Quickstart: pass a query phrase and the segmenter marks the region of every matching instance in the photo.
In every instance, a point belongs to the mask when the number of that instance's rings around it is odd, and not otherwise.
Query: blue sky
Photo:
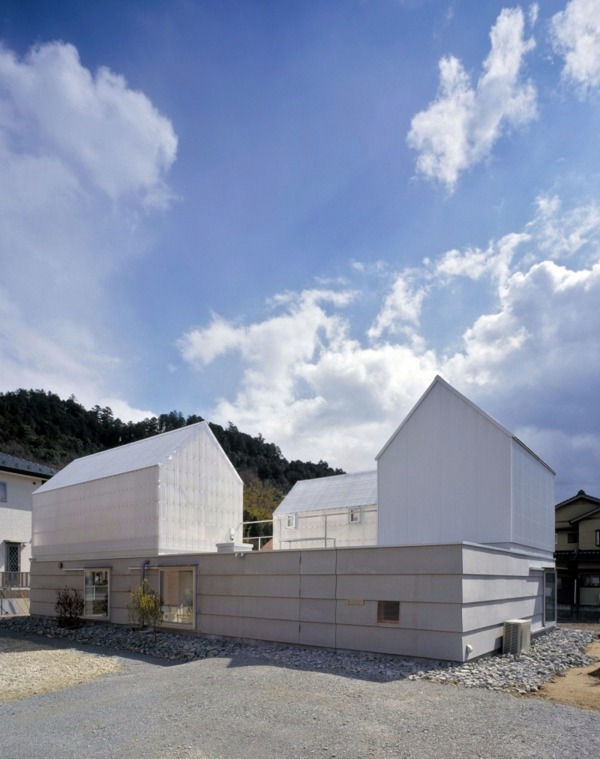
[[[0,392],[29,386],[75,397],[86,406],[108,405],[124,420],[177,409],[263,436],[279,445],[286,458],[323,459],[350,472],[374,467],[374,456],[438,373],[521,438],[557,471],[557,499],[583,489],[600,495],[600,193],[600,0],[565,0],[522,5],[467,0],[331,0],[288,2],[178,0],[92,3],[3,0],[0,9]]]

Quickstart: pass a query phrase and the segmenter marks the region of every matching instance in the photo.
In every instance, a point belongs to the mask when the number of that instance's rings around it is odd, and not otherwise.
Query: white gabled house
[[[243,515],[243,482],[205,421],[75,460],[35,492],[33,499],[33,559],[38,560],[56,558],[61,560],[143,556],[149,553],[160,555],[217,550],[217,544],[230,542],[240,532]]]
[[[72,576],[85,591],[86,616],[126,625],[128,595],[137,581],[140,558],[151,582],[165,598],[165,622],[204,634],[463,661],[497,650],[509,640],[515,651],[526,647],[530,634],[553,628],[556,620],[554,546],[554,472],[513,435],[438,376],[377,456],[377,471],[298,482],[276,511],[274,543],[281,550],[247,552],[232,542],[229,554],[215,552],[215,543],[226,542],[242,519],[242,483],[206,426],[198,425],[75,462],[34,494],[34,556],[31,579],[31,614],[53,615],[55,592]]]
[[[377,471],[365,472],[298,481],[273,513],[273,550],[296,548],[334,547],[368,545],[374,545],[377,537]]]
[[[17,588],[28,587],[31,552],[32,518],[32,493],[43,483],[51,478],[57,472],[50,467],[37,464],[9,454],[0,453],[0,588]]]
[[[554,547],[554,471],[504,427],[438,376],[419,400],[376,457],[378,477],[378,545],[393,545],[468,541],[514,550],[534,550],[552,562]]]

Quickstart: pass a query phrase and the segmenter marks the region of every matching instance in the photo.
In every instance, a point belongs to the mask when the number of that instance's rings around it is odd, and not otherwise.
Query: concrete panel
[[[418,632],[411,630],[401,630],[396,627],[368,627],[348,625],[338,625],[336,639],[337,647],[341,649],[356,650],[399,655],[416,656]]]
[[[440,575],[430,576],[424,575],[412,576],[406,575],[392,576],[388,575],[378,576],[353,576],[347,575],[338,577],[337,590],[337,599],[355,599],[411,601],[429,603],[459,603],[462,599],[461,576],[448,576]]]
[[[352,574],[371,575],[379,575],[392,574],[398,575],[433,574],[462,574],[462,547],[459,543],[450,545],[418,546],[351,548],[338,550],[337,567],[338,575]]]
[[[111,623],[115,624],[124,625],[131,625],[131,622],[129,618],[128,610],[121,608],[111,608],[110,619]]]
[[[439,603],[435,604],[406,602],[400,605],[400,627],[421,630],[456,632],[460,633],[462,629],[462,608],[460,604]]]
[[[537,596],[540,591],[540,576],[522,577],[487,577],[464,577],[463,582],[463,595],[464,603],[485,602],[507,599],[516,599]]]
[[[255,576],[204,576],[199,578],[199,592],[203,595],[248,596],[262,597],[267,596],[290,598],[298,598],[300,594],[300,576]]]
[[[200,614],[199,619],[199,630],[202,634],[251,639],[274,641],[288,643],[299,643],[299,622],[272,620],[263,620],[252,618],[239,618]]]
[[[416,656],[431,659],[438,659],[461,662],[464,661],[465,653],[462,633],[458,632],[430,631],[420,631],[417,637],[417,651]]]
[[[336,619],[336,605],[334,600],[308,599],[302,599],[300,602],[300,618],[302,622],[314,622],[335,624]]]
[[[530,619],[534,616],[543,614],[543,600],[541,596],[524,599],[477,604],[463,607],[462,614],[463,628],[466,633],[491,626],[500,624],[509,619]]]
[[[30,612],[31,616],[40,616],[55,617],[56,615],[54,607],[54,602],[50,603],[38,602],[33,599],[30,599]]]
[[[350,625],[373,626],[377,625],[377,601],[367,600],[359,598],[351,599],[338,599],[336,605],[336,620],[339,625]]]
[[[497,625],[489,628],[465,634],[463,638],[463,642],[465,649],[465,660],[472,660],[491,652],[501,650],[502,646],[503,627]],[[471,646],[473,650],[468,655],[466,652],[466,644]]]
[[[528,576],[531,563],[540,563],[539,557],[527,556],[520,556],[482,547],[464,546],[463,553],[463,570],[465,575],[520,576]]]
[[[336,592],[336,579],[335,575],[326,576],[322,575],[301,575],[300,580],[300,596],[303,598],[317,598],[334,599]]]
[[[330,549],[325,550],[301,551],[300,571],[302,575],[334,575],[336,571],[337,551]]]
[[[201,595],[199,603],[201,614],[208,615],[246,617],[255,617],[263,619],[293,620],[298,621],[300,617],[300,600],[296,598],[253,597],[245,596],[211,596]]]
[[[232,554],[211,554],[199,555],[199,574],[204,575],[255,575],[268,574],[275,575],[298,574],[300,565],[300,552],[296,551],[266,552],[247,552],[242,559]]]
[[[335,635],[335,626],[328,624],[321,624],[310,622],[302,622],[300,628],[299,643],[303,645],[318,646],[320,647],[335,648],[336,644]]]

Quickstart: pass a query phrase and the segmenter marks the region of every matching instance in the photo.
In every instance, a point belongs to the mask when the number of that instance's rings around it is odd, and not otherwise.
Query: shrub
[[[80,627],[82,623],[82,617],[84,610],[84,600],[79,591],[73,588],[66,587],[57,591],[57,599],[55,605],[55,610],[57,617],[57,622],[60,627],[72,629]]]
[[[154,632],[155,639],[157,625],[163,620],[163,601],[159,594],[151,588],[149,580],[145,579],[131,592],[130,601],[128,607],[130,619],[133,622],[138,623],[141,630],[147,625],[151,626]]]

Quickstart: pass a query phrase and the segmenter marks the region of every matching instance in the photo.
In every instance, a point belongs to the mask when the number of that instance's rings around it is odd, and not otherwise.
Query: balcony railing
[[[14,589],[29,588],[30,580],[30,572],[24,572],[10,571],[8,572],[0,572],[0,588],[9,588]]]

